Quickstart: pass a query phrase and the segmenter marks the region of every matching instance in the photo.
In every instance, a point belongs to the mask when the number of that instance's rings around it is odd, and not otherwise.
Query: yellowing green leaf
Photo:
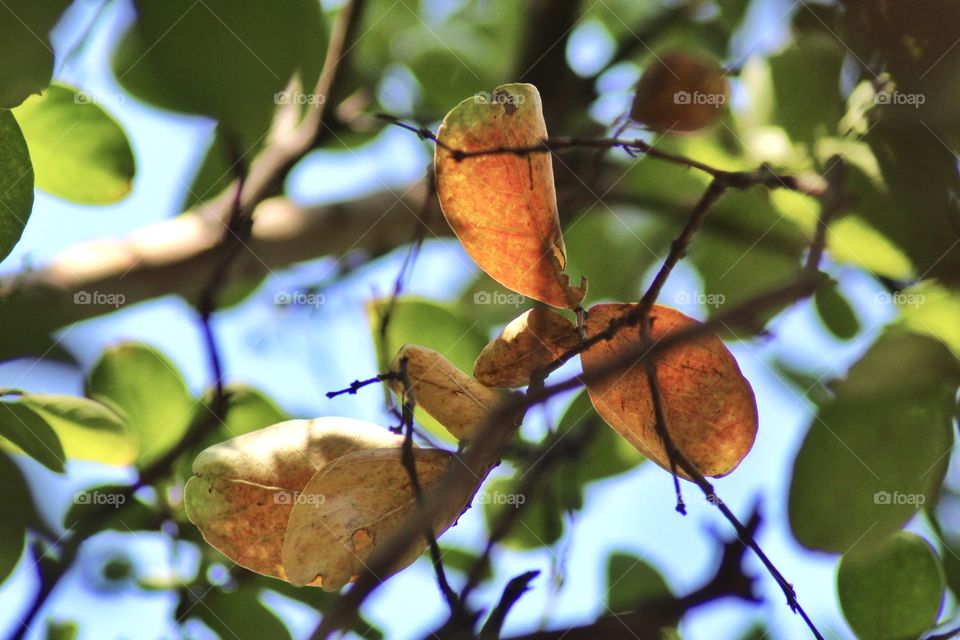
[[[23,397],[22,402],[42,417],[58,435],[68,459],[80,459],[121,466],[131,464],[137,457],[137,440],[129,433],[122,417],[103,404],[81,397],[38,394],[30,394]]]
[[[130,192],[135,170],[135,160],[123,129],[91,96],[64,85],[54,84],[47,88],[42,95],[29,97],[14,113],[22,129],[33,160],[37,187],[59,197],[82,204],[109,204],[120,200]]]
[[[91,371],[86,383],[87,396],[121,412],[131,433],[136,437],[139,447],[138,466],[145,465],[162,455],[182,437],[193,419],[196,404],[174,364],[158,351],[143,344],[127,343],[107,349]]]
[[[498,282],[514,291],[556,307],[577,308],[586,291],[572,286],[564,272],[566,257],[559,221],[551,158],[549,152],[518,155],[507,153],[459,158],[450,150],[467,152],[505,147],[528,147],[537,145],[548,137],[539,94],[534,86],[527,84],[511,84],[498,86],[490,96],[478,95],[463,101],[447,114],[439,131],[435,159],[438,195],[445,217],[468,253],[479,266]]]

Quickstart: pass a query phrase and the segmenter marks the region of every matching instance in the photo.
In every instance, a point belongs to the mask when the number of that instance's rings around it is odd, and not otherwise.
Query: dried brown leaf
[[[552,363],[556,358],[576,345],[578,341],[577,329],[570,320],[556,312],[544,307],[538,307],[528,311],[511,321],[496,338],[483,349],[475,362],[473,372],[476,379],[487,386],[501,388],[521,387],[529,384],[531,375],[536,371]]]
[[[184,488],[184,500],[188,518],[197,526],[208,543],[242,566],[258,573],[287,580],[281,561],[281,553],[288,520],[298,492],[314,477],[318,469],[351,452],[400,446],[403,438],[371,423],[344,418],[328,418],[287,421],[216,444],[201,452],[193,463],[193,475]]]
[[[415,345],[404,345],[397,353],[390,366],[390,371],[399,372],[401,359],[406,358],[406,370],[414,400],[422,408],[445,427],[457,440],[466,441],[472,439],[477,428],[481,426],[489,413],[503,398],[502,393],[488,387],[474,379],[451,363],[440,353],[428,348]],[[402,381],[395,380],[390,383],[391,388],[402,397],[404,389]]]
[[[282,555],[289,582],[295,585],[318,584],[327,590],[337,590],[359,575],[379,542],[387,538],[398,529],[415,507],[415,496],[407,469],[401,461],[402,449],[392,448],[350,453],[321,468],[304,488],[291,512]],[[435,449],[414,449],[416,469],[421,488],[426,491],[436,485],[447,471],[452,453]],[[391,568],[391,574],[401,570],[417,559],[428,545],[422,536],[397,558]],[[435,535],[441,534],[455,522],[466,505],[457,505],[432,527]]]
[[[689,461],[706,476],[721,476],[730,473],[737,466],[753,445],[757,428],[757,409],[752,389],[742,374],[733,356],[717,336],[709,334],[677,346],[658,359],[656,368],[667,428],[672,440]],[[657,433],[651,394],[644,363],[637,364],[602,381],[587,385],[590,397],[599,414],[622,436],[647,457],[669,471],[670,466],[664,447]],[[641,344],[639,329],[622,329],[612,340],[600,342],[581,354],[584,371],[589,374]],[[656,341],[669,333],[694,325],[697,321],[671,308],[655,305],[651,313],[651,335]],[[629,304],[601,304],[590,308],[586,324],[587,337],[593,336],[606,329],[610,321],[627,313],[637,305]]]

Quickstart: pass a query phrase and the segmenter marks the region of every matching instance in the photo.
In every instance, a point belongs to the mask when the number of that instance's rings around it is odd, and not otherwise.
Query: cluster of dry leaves
[[[612,323],[637,309],[637,303],[598,304],[582,311],[587,279],[574,287],[565,271],[566,254],[559,221],[551,154],[531,151],[548,138],[538,92],[531,84],[511,84],[498,87],[489,99],[470,98],[449,112],[438,133],[435,166],[438,194],[446,220],[476,264],[503,286],[542,303],[517,317],[479,354],[471,377],[437,352],[417,345],[404,345],[392,362],[391,388],[405,403],[414,400],[465,446],[483,436],[479,429],[510,388],[525,387],[562,358],[579,352],[586,374],[644,344],[638,327],[627,327],[584,349],[584,341],[607,331]],[[345,418],[288,421],[215,445],[198,456],[185,491],[186,510],[207,541],[243,567],[296,584],[336,590],[359,575],[373,550],[415,509],[417,498],[403,454],[404,438],[378,426]],[[707,334],[671,349],[655,361],[664,419],[676,448],[704,475],[721,476],[731,472],[749,451],[757,433],[755,396],[733,357],[717,336]],[[659,435],[646,367],[639,364],[587,384],[591,401],[607,423],[648,458],[670,471],[672,465]],[[681,131],[699,128],[713,118],[697,103],[685,114],[674,109],[671,124],[662,103],[682,87],[726,94],[725,80],[689,61],[676,61],[686,80],[654,68],[641,82],[633,116],[655,129],[679,123]],[[412,448],[420,488],[426,492],[439,483],[457,455],[437,448]],[[655,340],[698,322],[669,307],[653,305],[649,312],[650,339]],[[453,525],[469,504],[454,504],[430,526],[437,536]],[[428,545],[422,538],[395,560],[394,572],[412,563]]]

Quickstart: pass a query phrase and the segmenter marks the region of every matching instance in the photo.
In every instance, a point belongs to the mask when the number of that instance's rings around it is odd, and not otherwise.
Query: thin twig
[[[540,574],[540,570],[531,570],[516,576],[510,580],[504,589],[498,603],[483,626],[479,635],[479,640],[495,640],[499,639],[506,618],[512,608],[523,594],[528,591],[530,582]]]
[[[399,360],[398,376],[403,388],[402,417],[402,425],[404,436],[402,448],[402,462],[408,473],[418,507],[422,507],[423,501],[423,491],[417,471],[413,444],[415,399],[407,369],[408,360],[405,356]],[[442,555],[431,524],[428,520],[424,530],[424,536],[429,546],[432,562],[440,591],[447,603],[452,615],[458,615],[460,610],[459,601],[456,593],[450,585],[445,572],[442,560]]]
[[[550,153],[573,148],[622,149],[632,154],[642,154],[698,170],[722,181],[727,188],[746,189],[755,186],[762,186],[773,189],[782,188],[816,196],[822,195],[823,185],[819,180],[806,180],[796,176],[775,173],[769,166],[763,165],[754,171],[729,171],[717,168],[689,157],[662,150],[640,139],[571,137],[551,137],[533,145],[521,146],[502,145],[483,149],[468,150],[456,149],[439,140],[429,129],[408,124],[392,115],[379,113],[377,117],[416,134],[422,139],[431,140],[439,147],[449,152],[454,160],[461,161],[471,158],[499,155],[513,155],[522,156],[538,153]]]
[[[326,392],[326,397],[330,399],[346,394],[352,395],[356,395],[359,390],[367,386],[385,381],[398,380],[398,374],[394,372],[380,373],[371,378],[363,380],[354,380],[348,387],[338,390]]]

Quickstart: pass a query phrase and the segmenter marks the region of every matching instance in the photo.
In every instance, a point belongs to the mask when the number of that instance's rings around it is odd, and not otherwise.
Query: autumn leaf
[[[749,451],[755,439],[757,427],[757,411],[753,392],[732,355],[719,338],[711,333],[675,346],[657,360],[656,368],[667,428],[675,445],[694,466],[706,476],[722,476],[731,472]],[[644,364],[638,363],[624,371],[587,385],[590,397],[599,414],[623,437],[647,457],[666,469],[670,470],[670,463],[657,433],[651,393]],[[609,341],[601,341],[580,354],[584,371],[588,375],[631,350],[637,350],[641,343],[639,329],[623,328]],[[655,341],[669,334],[695,325],[696,321],[671,308],[655,305],[651,312],[651,337]],[[589,309],[586,324],[587,339],[606,329],[610,322],[636,308],[636,304],[600,304]]]
[[[301,586],[317,582],[326,590],[337,590],[357,577],[364,569],[378,542],[384,541],[399,528],[416,507],[416,497],[411,484],[408,468],[402,463],[400,447],[353,452],[320,469],[299,494],[290,516],[282,557],[289,581],[294,585]],[[437,449],[414,449],[417,476],[423,492],[435,487],[447,472],[452,453]],[[393,561],[391,574],[401,570],[416,560],[427,547],[424,537],[418,538]],[[451,526],[466,505],[459,505],[432,528],[436,536]]]
[[[487,386],[503,388],[527,386],[534,372],[549,365],[565,352],[575,347],[578,341],[577,329],[569,319],[545,307],[538,307],[527,311],[510,322],[496,338],[485,347],[476,360],[473,372],[476,379]]]
[[[437,351],[416,345],[404,345],[397,353],[390,366],[391,371],[397,373],[401,371],[401,360],[406,360],[406,374],[415,403],[439,422],[459,441],[469,441],[475,437],[477,429],[481,427],[489,413],[504,398],[503,393],[490,388],[474,379],[459,369]],[[392,380],[389,386],[402,398],[405,389],[402,380]]]
[[[435,158],[437,192],[446,219],[471,258],[496,281],[514,291],[558,308],[577,308],[585,295],[585,285],[572,287],[565,272],[566,256],[559,222],[551,154],[542,152],[522,154],[500,153],[462,157],[457,152],[471,152],[502,147],[525,148],[539,145],[547,136],[538,90],[531,84],[508,84],[497,87],[489,98],[479,95],[465,100],[447,114],[439,130]]]
[[[193,475],[184,488],[184,500],[188,518],[198,527],[208,543],[242,566],[261,574],[287,580],[281,557],[283,542],[296,494],[308,484],[319,469],[352,451],[399,447],[403,438],[375,425],[357,420],[331,417],[283,422],[213,445],[199,454],[193,464]]]

